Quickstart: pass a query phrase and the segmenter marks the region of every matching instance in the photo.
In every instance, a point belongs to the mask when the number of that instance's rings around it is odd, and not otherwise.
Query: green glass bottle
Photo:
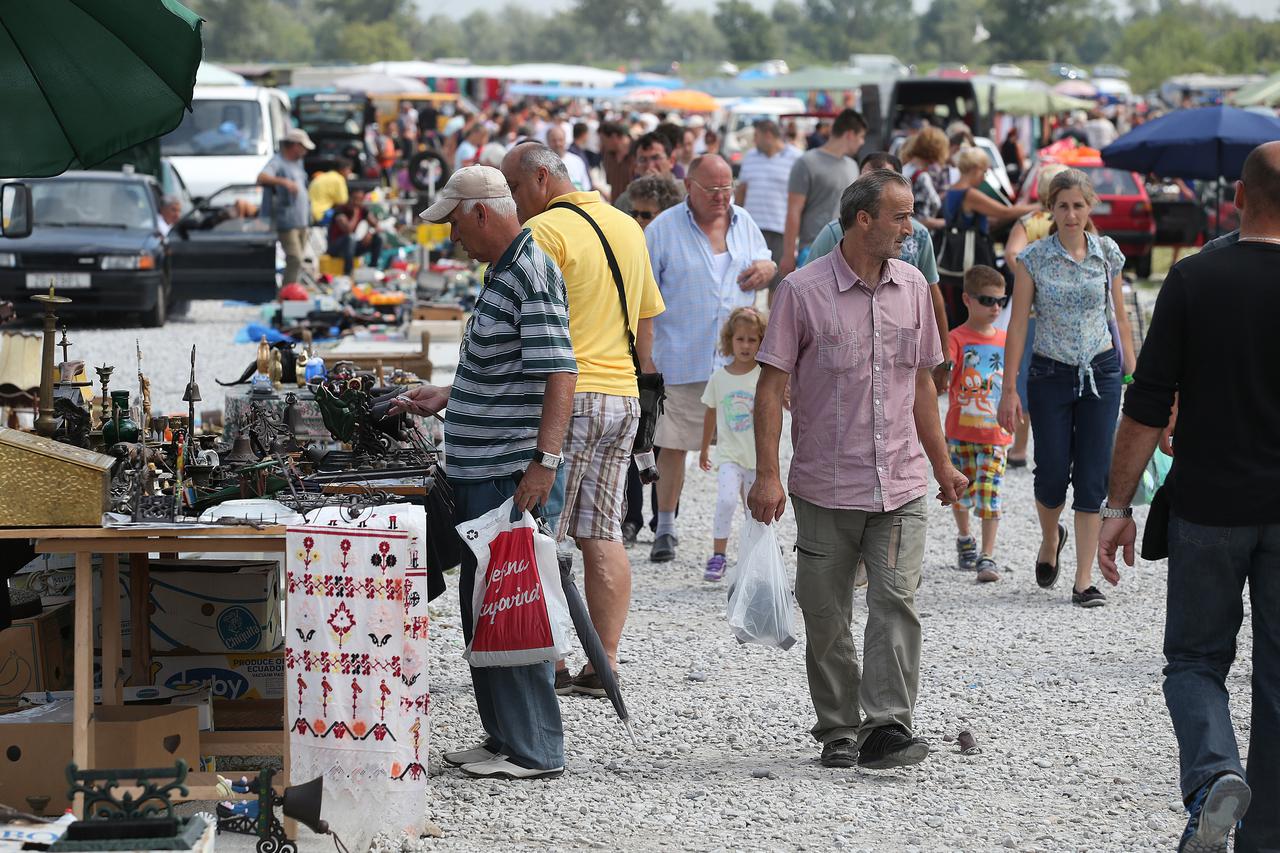
[[[138,424],[132,419],[129,406],[129,392],[125,390],[111,391],[112,415],[109,421],[103,426],[102,433],[105,444],[109,447],[117,443],[123,442],[134,443],[138,441],[141,433]]]

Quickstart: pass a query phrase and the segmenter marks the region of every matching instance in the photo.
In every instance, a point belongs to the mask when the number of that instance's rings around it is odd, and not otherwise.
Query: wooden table
[[[122,642],[119,597],[111,592],[118,589],[118,555],[127,554],[130,558],[131,659],[134,685],[149,684],[150,658],[149,616],[146,609],[149,574],[149,554],[176,555],[199,552],[285,552],[285,527],[175,525],[168,527],[111,528],[48,528],[0,529],[0,540],[35,540],[35,553],[75,555],[73,718],[73,761],[82,769],[93,768],[94,714],[93,654],[94,650],[93,555],[102,555],[102,695],[105,706],[121,703]],[[287,759],[287,738],[279,737]],[[275,732],[268,739],[275,744]]]

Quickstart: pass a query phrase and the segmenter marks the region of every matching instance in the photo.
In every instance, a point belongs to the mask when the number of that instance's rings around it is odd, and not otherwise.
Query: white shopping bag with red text
[[[476,556],[477,564],[472,604],[473,635],[465,656],[473,667],[518,666],[561,660],[569,651],[573,626],[559,574],[555,539],[541,532],[531,514],[526,511],[512,521],[514,499],[509,499],[500,506],[478,518],[457,526],[458,533]]]

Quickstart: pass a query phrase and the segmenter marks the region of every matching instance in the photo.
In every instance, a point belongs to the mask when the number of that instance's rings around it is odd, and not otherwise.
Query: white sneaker
[[[510,762],[506,756],[499,755],[489,760],[466,765],[461,768],[463,773],[474,778],[483,778],[517,780],[542,779],[549,779],[561,776],[565,770],[563,766],[551,769],[535,769],[525,768]]]
[[[498,757],[498,754],[488,749],[487,742],[466,750],[450,752],[443,755],[443,760],[451,766],[460,767],[464,765],[477,763],[486,762]]]

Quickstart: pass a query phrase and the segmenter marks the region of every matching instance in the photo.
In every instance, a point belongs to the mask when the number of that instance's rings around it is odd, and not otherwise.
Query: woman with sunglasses
[[[643,230],[660,213],[680,202],[683,195],[675,180],[665,175],[650,175],[634,180],[629,186],[632,215]]]
[[[632,215],[643,231],[661,211],[680,203],[683,197],[680,186],[671,177],[664,175],[649,175],[633,180],[628,186]],[[632,545],[644,524],[643,507],[643,486],[634,458],[629,465],[626,488],[626,508],[622,524],[622,533],[625,545]],[[655,491],[653,502],[655,515],[657,502]]]
[[[1059,521],[1064,508],[1068,482],[1072,484],[1077,557],[1071,603],[1085,608],[1105,605],[1106,598],[1091,581],[1100,527],[1099,511],[1106,493],[1123,376],[1131,374],[1136,359],[1131,347],[1119,343],[1132,340],[1123,300],[1123,255],[1112,239],[1089,234],[1090,214],[1098,199],[1086,174],[1071,168],[1056,176],[1049,186],[1048,207],[1053,220],[1050,235],[1030,245],[1018,255],[1011,317],[1007,337],[1004,383],[998,418],[1002,428],[1012,433],[1025,412],[1017,386],[1017,373],[1026,343],[1028,321],[1033,305],[1038,319],[1027,383],[1027,410],[1030,414],[1035,453],[1034,490],[1042,540],[1036,564],[1036,581],[1043,589],[1055,585],[1068,530]]]

